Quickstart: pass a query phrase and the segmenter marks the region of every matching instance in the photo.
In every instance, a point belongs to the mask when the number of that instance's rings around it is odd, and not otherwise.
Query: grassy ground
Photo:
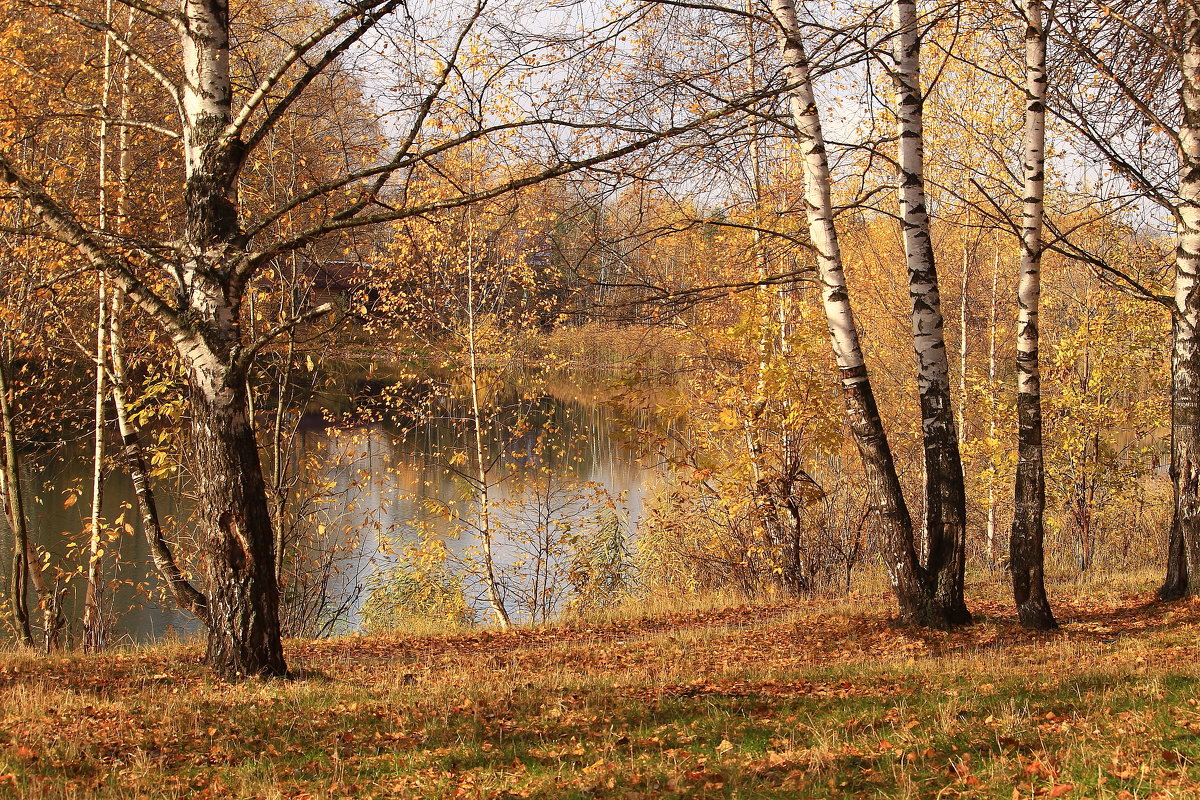
[[[886,595],[849,601],[713,609],[550,629],[444,636],[351,638],[289,644],[290,661],[304,672],[302,680],[229,685],[208,679],[193,646],[45,660],[14,654],[0,658],[0,797],[202,797],[622,798],[668,797],[809,798],[1200,798],[1200,604],[1146,605],[1144,596],[1058,603],[1064,631],[1036,637],[1017,630],[1004,603],[975,603],[981,622],[955,634],[905,632],[888,627]]]

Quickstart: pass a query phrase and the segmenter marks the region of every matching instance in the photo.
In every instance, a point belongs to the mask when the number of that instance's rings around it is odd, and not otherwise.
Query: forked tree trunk
[[[1014,598],[1022,626],[1043,631],[1057,626],[1046,595],[1044,580],[1044,515],[1045,497],[1039,357],[1040,274],[1044,207],[1045,123],[1047,89],[1046,40],[1041,0],[1025,0],[1026,100],[1024,178],[1016,354],[1018,437],[1018,459],[1015,478],[1014,514],[1010,542],[1010,561]]]
[[[273,534],[260,458],[248,406],[239,317],[241,288],[229,274],[245,246],[239,226],[235,171],[243,143],[224,134],[232,119],[232,87],[229,70],[229,9],[225,0],[184,0],[182,7],[185,24],[182,37],[186,217],[180,287],[187,306],[184,327],[172,335],[188,371],[192,404],[193,461],[198,485],[202,551],[207,582],[209,628],[207,662],[217,673],[228,676],[288,674],[281,643]]]
[[[1172,597],[1200,594],[1200,500],[1200,10],[1194,2],[1181,0],[1184,23],[1184,39],[1179,61],[1182,74],[1180,95],[1183,116],[1179,131],[1180,172],[1177,222],[1178,238],[1173,316],[1174,345],[1172,355],[1172,474],[1174,498],[1174,518],[1172,528],[1172,549],[1183,556],[1182,564],[1169,565],[1167,581],[1160,591],[1161,596]]]
[[[780,43],[786,76],[790,87],[788,97],[804,165],[805,207],[834,354],[841,375],[850,427],[864,465],[867,492],[885,538],[885,563],[897,600],[901,623],[945,627],[952,623],[946,608],[940,604],[931,580],[920,564],[914,547],[912,523],[871,387],[850,303],[834,221],[830,187],[830,173],[820,117],[811,83],[809,63],[804,50],[794,0],[771,0],[770,9],[780,30]]]
[[[898,154],[898,194],[911,301],[911,315],[923,435],[925,482],[925,518],[922,530],[926,567],[935,582],[937,598],[954,625],[972,621],[964,599],[966,540],[966,512],[964,480],[950,394],[950,373],[944,335],[944,323],[924,186],[923,131],[923,91],[921,85],[920,52],[921,38],[915,0],[895,0],[893,8],[896,37],[893,75],[897,100]]]

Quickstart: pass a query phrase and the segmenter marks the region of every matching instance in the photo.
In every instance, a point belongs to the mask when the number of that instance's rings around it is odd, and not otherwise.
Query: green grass
[[[0,661],[0,794],[17,797],[138,797],[686,798],[1200,798],[1200,606],[1145,606],[1133,599],[1060,605],[1063,633],[1031,636],[1016,628],[1002,603],[978,604],[985,621],[953,634],[897,631],[885,620],[886,599],[874,596],[826,608],[820,602],[720,608],[507,633],[361,637],[289,644],[289,658],[306,676],[291,682],[220,683],[207,677],[197,649],[184,646],[45,660],[15,653]]]

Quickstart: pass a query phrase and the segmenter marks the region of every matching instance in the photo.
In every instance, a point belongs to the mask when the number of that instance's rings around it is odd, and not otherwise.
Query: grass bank
[[[180,646],[46,660],[14,653],[0,658],[0,795],[31,798],[140,797],[683,798],[1200,798],[1200,604],[1146,605],[1145,595],[1059,602],[1062,633],[1030,636],[1016,628],[1004,603],[976,602],[980,623],[957,633],[913,633],[888,626],[886,596],[874,595],[844,601],[720,608],[514,632],[409,637],[377,636],[289,643],[290,661],[304,673],[299,681],[226,684],[208,678],[196,647]]]

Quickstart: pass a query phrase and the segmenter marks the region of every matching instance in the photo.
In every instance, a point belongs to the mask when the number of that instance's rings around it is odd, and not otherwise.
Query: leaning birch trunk
[[[923,101],[920,64],[921,35],[914,0],[895,0],[893,8],[896,37],[893,76],[897,100],[898,154],[898,194],[911,301],[912,328],[917,367],[925,462],[925,519],[921,534],[927,568],[935,581],[937,597],[954,625],[971,621],[964,599],[966,540],[966,513],[964,479],[950,395],[950,373],[944,337],[944,324],[924,185],[923,130]]]
[[[1182,116],[1178,140],[1180,163],[1177,218],[1178,242],[1175,261],[1176,271],[1173,317],[1174,343],[1172,357],[1172,471],[1174,502],[1173,538],[1179,537],[1183,559],[1182,569],[1176,568],[1160,592],[1167,597],[1200,594],[1200,506],[1200,10],[1194,2],[1181,0],[1184,25],[1183,45],[1179,60],[1182,76],[1180,93]]]
[[[236,190],[236,166],[242,142],[222,135],[232,120],[232,89],[229,67],[229,11],[225,0],[184,0],[182,35],[186,218],[179,289],[186,303],[187,330],[174,333],[174,339],[187,370],[191,395],[193,462],[196,467],[201,548],[208,589],[209,634],[206,660],[215,671],[226,676],[287,674],[280,634],[278,585],[275,578],[274,539],[259,451],[249,412],[239,319],[240,292],[231,292],[222,266],[245,246],[239,226]]]
[[[128,413],[127,392],[129,381],[124,359],[124,343],[121,316],[123,305],[122,293],[118,290],[114,292],[109,319],[109,342],[113,375],[112,392],[116,419],[122,444],[122,452],[134,489],[144,534],[154,565],[179,607],[206,623],[208,618],[206,598],[189,582],[176,561],[162,528],[139,429]]]
[[[1025,0],[1026,94],[1024,180],[1016,348],[1018,456],[1015,479],[1014,513],[1010,541],[1010,564],[1015,601],[1022,626],[1043,631],[1057,627],[1044,586],[1044,515],[1045,497],[1039,357],[1040,276],[1044,206],[1045,124],[1047,89],[1046,53],[1047,47],[1041,0]]]
[[[885,563],[898,603],[901,622],[944,627],[951,623],[933,593],[933,587],[914,550],[912,524],[868,376],[849,299],[839,244],[834,224],[828,161],[820,118],[815,99],[794,0],[771,0],[770,9],[780,31],[780,43],[788,86],[788,98],[804,166],[804,203],[822,291],[822,299],[834,354],[841,375],[849,424],[864,465],[867,491],[885,537]]]

